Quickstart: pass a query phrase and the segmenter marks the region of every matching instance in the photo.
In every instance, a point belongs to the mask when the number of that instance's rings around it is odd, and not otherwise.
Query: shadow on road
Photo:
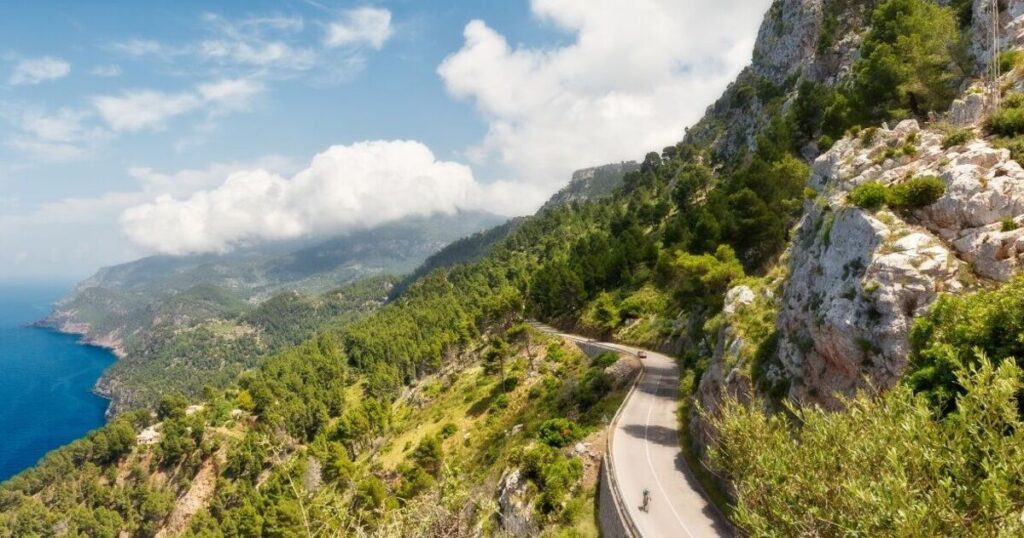
[[[707,502],[700,511],[712,521],[715,530],[719,536],[728,537],[735,536],[735,531],[726,521],[724,516],[711,502]],[[684,476],[690,488],[695,491],[701,492],[706,502],[707,501],[708,497],[703,487],[692,471],[687,463],[684,455],[681,451],[676,457],[674,461],[675,466]]]
[[[645,439],[649,442],[672,447],[678,447],[678,432],[674,429],[656,425],[647,426],[638,424],[631,424],[621,427],[625,432],[631,436],[641,439]]]

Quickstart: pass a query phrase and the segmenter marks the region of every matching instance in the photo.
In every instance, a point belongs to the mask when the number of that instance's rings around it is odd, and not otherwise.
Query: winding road
[[[679,537],[694,538],[732,536],[732,530],[703,494],[701,486],[689,468],[679,445],[679,426],[676,413],[678,393],[679,373],[675,360],[663,354],[646,351],[646,357],[641,359],[643,372],[639,381],[623,403],[610,432],[610,472],[612,481],[633,528],[643,537]],[[584,338],[559,332],[549,327],[537,324],[538,328],[577,342],[582,342],[616,351],[638,355],[640,350],[616,344],[594,342]],[[640,509],[644,489],[649,489],[651,497],[648,512]]]

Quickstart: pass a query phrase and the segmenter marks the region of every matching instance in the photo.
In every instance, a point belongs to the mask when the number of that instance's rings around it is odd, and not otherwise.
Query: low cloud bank
[[[344,146],[334,146],[315,156],[307,167],[289,178],[259,168],[231,173],[220,185],[180,198],[163,195],[151,202],[128,208],[121,216],[122,231],[136,244],[162,253],[177,254],[225,251],[237,245],[259,241],[288,239],[321,233],[337,233],[367,228],[409,216],[422,216],[438,213],[451,214],[459,210],[488,210],[507,215],[520,214],[537,206],[546,194],[545,189],[509,182],[483,183],[476,181],[470,168],[460,163],[438,160],[427,146],[415,141],[370,141]]]

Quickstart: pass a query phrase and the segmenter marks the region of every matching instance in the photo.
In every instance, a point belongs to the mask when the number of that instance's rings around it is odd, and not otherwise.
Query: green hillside
[[[0,536],[84,535],[178,533],[188,536],[499,536],[524,518],[530,535],[595,536],[593,456],[602,428],[622,400],[625,382],[610,373],[615,355],[587,358],[557,338],[536,333],[524,322],[533,318],[578,331],[678,353],[681,369],[681,422],[696,414],[711,425],[708,439],[683,438],[704,481],[724,502],[741,532],[754,536],[1006,536],[1020,534],[1024,492],[1020,483],[1021,283],[984,281],[987,290],[969,291],[960,281],[979,281],[966,263],[933,307],[912,321],[908,367],[894,386],[836,395],[833,408],[791,396],[790,383],[805,382],[782,365],[780,315],[788,306],[811,327],[826,326],[820,298],[784,294],[800,246],[839,243],[830,195],[854,218],[924,225],[924,209],[941,197],[931,176],[900,177],[868,206],[812,183],[811,160],[828,147],[856,148],[865,167],[891,168],[919,157],[916,143],[949,128],[936,122],[907,134],[879,127],[885,122],[944,114],[973,71],[963,61],[969,24],[950,7],[927,0],[890,0],[862,3],[834,0],[825,3],[810,56],[831,52],[850,61],[772,69],[764,50],[680,143],[651,153],[607,198],[556,204],[503,230],[469,239],[440,254],[396,298],[364,315],[330,317],[319,312],[349,312],[362,295],[352,289],[313,303],[282,295],[242,318],[276,354],[258,364],[241,362],[244,349],[210,348],[243,367],[227,387],[187,398],[164,393],[154,418],[144,412],[128,413],[0,486]],[[698,408],[694,396],[717,367],[742,386],[713,394],[716,410]],[[870,306],[887,290],[870,282],[841,298],[851,317],[856,299],[868,305],[864,319],[882,319]],[[763,26],[776,37],[788,35],[792,2],[779,0]],[[867,251],[883,257],[911,249],[896,244],[917,229],[909,226]],[[853,360],[874,369],[878,343],[861,338]],[[742,284],[751,295],[742,309],[726,310],[727,293]],[[981,135],[1010,144],[1002,118]],[[135,444],[135,436],[159,421],[154,444]],[[848,261],[840,272],[856,281],[865,267]],[[200,288],[188,299],[202,306],[212,296]],[[808,338],[792,343],[799,352],[810,352],[816,343]],[[511,475],[523,478],[508,503]],[[914,270],[928,265],[923,257],[905,263]],[[1020,168],[1014,161],[987,182]],[[1003,110],[1020,110],[1017,98],[1007,100]],[[997,233],[1015,232],[1012,218]]]

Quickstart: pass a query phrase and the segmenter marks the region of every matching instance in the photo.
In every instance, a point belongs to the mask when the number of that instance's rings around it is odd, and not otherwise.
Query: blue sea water
[[[103,424],[107,401],[90,392],[103,370],[116,359],[111,352],[91,346],[79,345],[77,337],[26,325],[47,316],[52,304],[70,289],[70,284],[0,284],[0,481],[5,480],[35,463],[48,452],[82,436],[87,432]]]

